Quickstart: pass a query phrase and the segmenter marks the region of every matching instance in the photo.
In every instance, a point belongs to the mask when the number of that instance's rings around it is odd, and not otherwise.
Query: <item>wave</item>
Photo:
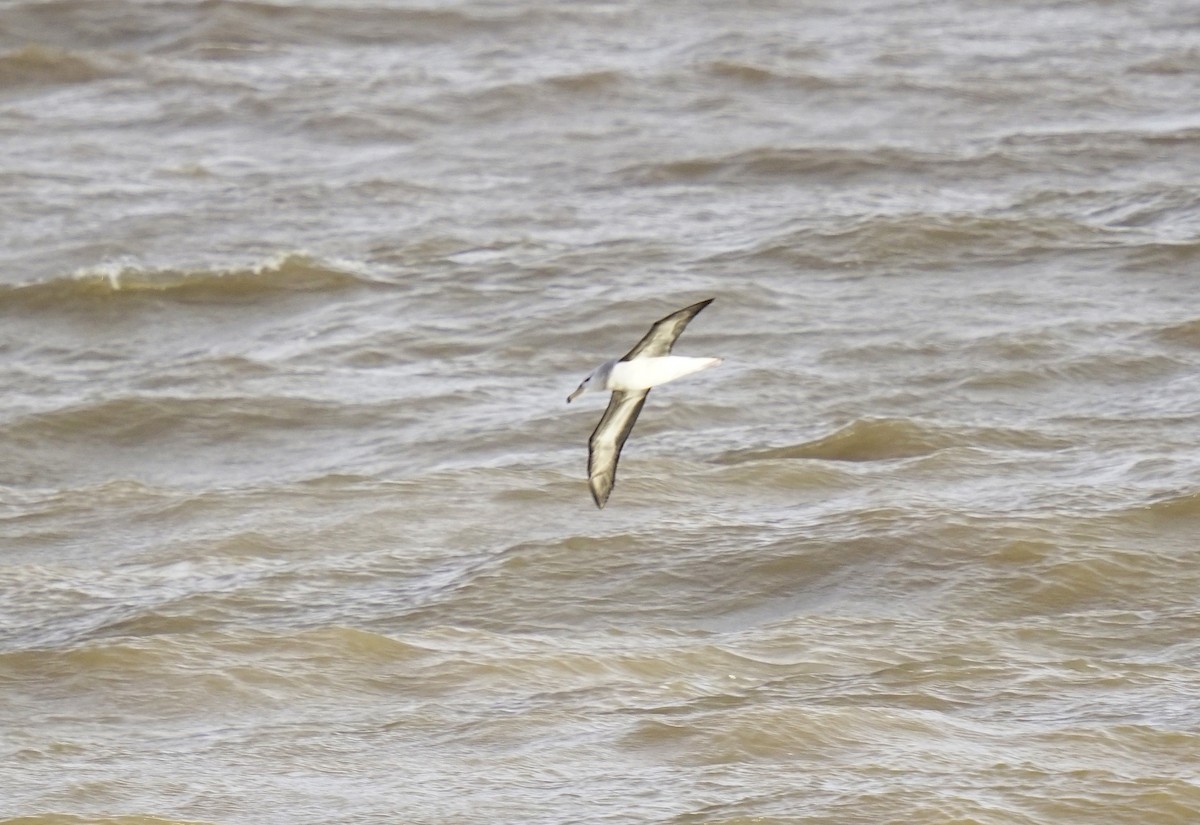
[[[0,825],[207,825],[206,821],[192,818],[185,819],[167,818],[145,814],[100,816],[90,814],[86,816],[64,813],[43,813],[19,816],[11,819],[0,819]]]
[[[381,4],[313,3],[298,4],[241,0],[207,0],[191,3],[146,3],[133,13],[127,0],[45,0],[36,4],[26,3],[6,11],[0,34],[12,32],[27,39],[42,39],[79,44],[84,47],[146,51],[199,51],[229,56],[243,50],[256,50],[279,43],[357,43],[436,42],[475,33],[484,34],[535,25],[541,17],[568,13],[522,8],[511,9],[485,5],[460,8],[389,8]],[[96,26],[95,20],[119,21],[120,25]]]
[[[964,176],[1001,175],[1029,170],[1029,159],[1001,143],[982,143],[954,150],[925,149],[898,144],[850,145],[760,146],[726,154],[695,156],[627,166],[613,173],[625,183],[651,185],[703,182],[724,182],[778,184],[825,182],[843,185],[852,179],[869,176],[940,178],[960,181]]]
[[[563,7],[504,4],[421,4],[390,8],[388,4],[331,2],[286,3],[263,0],[212,0],[143,4],[133,13],[127,0],[44,0],[35,4],[26,3],[5,12],[5,20],[0,23],[0,36],[11,31],[25,38],[70,43],[75,47],[163,54],[178,53],[223,59],[236,59],[274,49],[281,45],[370,45],[425,44],[457,41],[472,37],[506,36],[510,41],[522,38],[559,19],[594,19],[594,12]],[[119,21],[120,25],[96,26],[94,20]]]
[[[1069,358],[1063,357],[1026,367],[1000,368],[983,371],[965,378],[959,384],[960,388],[990,392],[1006,392],[1033,388],[1051,383],[1064,383],[1080,387],[1103,382],[1147,382],[1155,380],[1167,380],[1188,368],[1186,362],[1161,354],[1094,354]],[[1118,397],[1109,399],[1110,403],[1122,400]],[[1168,412],[1164,407],[1158,412],[1164,415]]]
[[[1117,232],[1065,218],[1035,218],[957,214],[914,213],[853,218],[819,231],[809,226],[789,229],[766,238],[751,247],[714,257],[713,261],[781,262],[804,267],[838,267],[850,264],[858,266],[874,261],[930,268],[968,262],[990,261],[1101,248],[1131,241]]]
[[[1200,348],[1200,317],[1191,320],[1171,325],[1156,331],[1155,336],[1161,341],[1168,344],[1185,346],[1191,348]]]
[[[376,285],[381,282],[352,269],[352,265],[333,265],[316,260],[303,253],[288,253],[258,265],[225,269],[160,269],[121,265],[106,265],[86,268],[68,276],[16,285],[0,285],[0,309],[63,311],[88,306],[97,301],[149,296],[185,303],[246,303],[282,293],[324,292]]]
[[[779,182],[792,178],[820,177],[841,179],[863,175],[879,170],[896,168],[919,171],[921,167],[952,162],[950,158],[940,155],[914,152],[894,147],[854,148],[816,146],[796,148],[758,148],[726,155],[702,156],[629,166],[617,171],[616,175],[626,183],[639,184],[668,184],[726,180]]]
[[[1129,254],[1130,264],[1139,269],[1178,269],[1190,272],[1200,260],[1200,241],[1185,241],[1153,240],[1134,245]]]
[[[26,86],[71,84],[84,83],[110,76],[114,73],[110,65],[96,58],[61,49],[34,44],[30,44],[18,50],[0,55],[0,87],[7,88]]]
[[[145,444],[158,439],[190,436],[203,442],[224,443],[260,432],[273,433],[289,429],[320,429],[333,420],[353,425],[356,418],[363,427],[374,420],[371,409],[338,402],[297,397],[269,396],[190,397],[149,395],[121,397],[25,416],[2,430],[7,437],[62,441],[80,437],[116,446]]]
[[[1142,516],[1157,524],[1190,524],[1200,519],[1200,493],[1193,492],[1164,497],[1134,511],[1135,515]]]
[[[716,462],[728,464],[786,459],[808,459],[856,462],[881,461],[926,456],[945,449],[960,447],[1044,450],[1068,446],[1062,441],[1026,431],[1006,429],[939,426],[906,419],[860,419],[830,434],[815,440],[794,445],[729,452],[718,458]]]
[[[728,58],[714,60],[702,68],[717,80],[730,81],[749,86],[776,85],[810,91],[818,91],[828,89],[842,89],[849,85],[845,81],[811,74],[782,70],[775,68]]]
[[[518,113],[527,114],[533,111],[567,107],[594,108],[599,101],[620,97],[631,77],[623,72],[605,69],[599,70],[569,71],[532,79],[507,82],[471,88],[451,88],[425,104],[443,110],[446,116],[479,118],[489,122]],[[576,138],[588,132],[572,132],[570,136]]]

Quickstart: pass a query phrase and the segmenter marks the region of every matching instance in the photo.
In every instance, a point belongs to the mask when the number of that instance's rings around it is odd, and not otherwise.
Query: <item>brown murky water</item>
[[[1200,820],[1200,301],[1200,17],[1194,3],[650,3],[134,2],[128,0],[0,1],[0,762],[0,823],[729,823],[1193,823]],[[586,442],[604,399],[565,406],[564,397],[597,363],[626,351],[657,317],[706,296],[717,299],[688,329],[676,352],[725,357],[723,367],[652,392],[603,513],[586,492]]]

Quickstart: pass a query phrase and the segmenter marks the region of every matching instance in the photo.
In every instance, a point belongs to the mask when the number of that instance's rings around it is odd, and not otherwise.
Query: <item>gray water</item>
[[[0,654],[0,824],[343,823],[1195,823],[1200,817],[1200,385],[1200,95],[1200,12],[1193,2],[1070,3],[495,2],[11,0],[0,2]],[[586,488],[586,442],[605,400],[564,398],[596,364],[626,352],[658,317],[711,296],[675,352],[725,358],[723,366],[654,390],[626,448],[609,507],[598,512]]]

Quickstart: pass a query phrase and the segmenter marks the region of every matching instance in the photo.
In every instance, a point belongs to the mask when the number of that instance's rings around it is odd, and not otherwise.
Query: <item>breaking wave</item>
[[[44,309],[68,310],[88,306],[99,300],[119,300],[126,297],[153,295],[163,299],[187,303],[242,303],[265,299],[281,293],[328,292],[374,285],[380,283],[365,273],[353,271],[352,265],[325,263],[301,253],[289,253],[257,265],[224,269],[148,268],[124,265],[107,265],[86,268],[68,276],[16,285],[0,285],[0,311],[7,309],[39,310]]]

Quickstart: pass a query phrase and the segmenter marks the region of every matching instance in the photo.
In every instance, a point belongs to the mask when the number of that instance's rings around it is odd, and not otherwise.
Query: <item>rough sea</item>
[[[424,0],[0,0],[0,825],[562,825],[1195,825],[1200,819],[1200,10],[1195,1],[786,0]],[[715,297],[679,340],[677,354],[724,357],[723,366],[654,390],[627,445],[609,506],[597,511],[586,486],[587,442],[605,399],[564,400],[593,367],[626,351],[664,314]]]

